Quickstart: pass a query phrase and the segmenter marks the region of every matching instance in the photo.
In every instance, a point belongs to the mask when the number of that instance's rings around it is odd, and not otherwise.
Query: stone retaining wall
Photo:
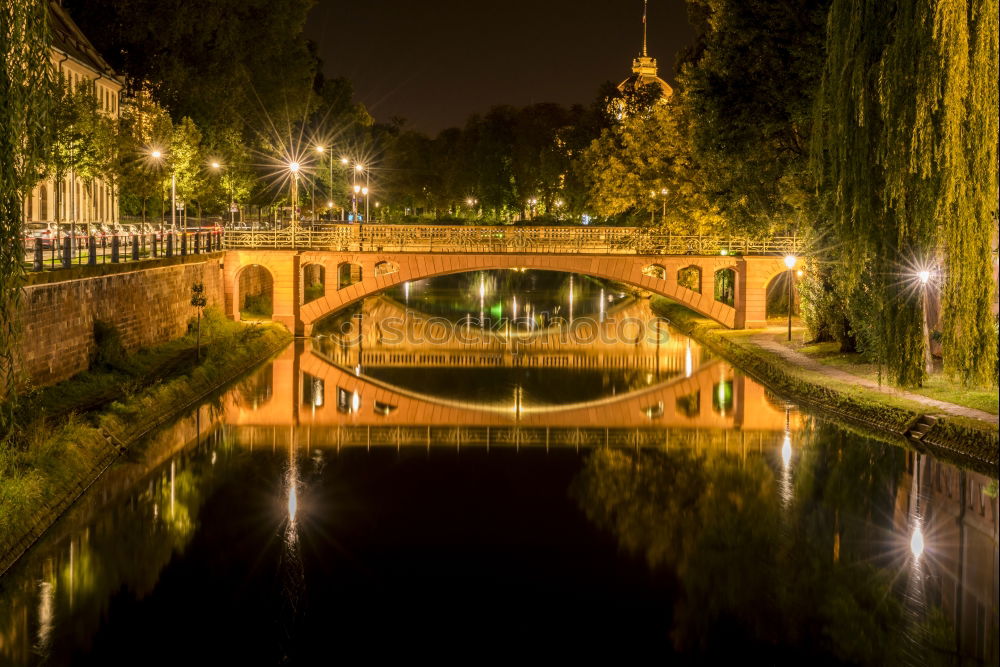
[[[21,356],[21,379],[40,386],[54,384],[87,369],[95,349],[94,322],[100,320],[113,324],[120,331],[123,343],[128,351],[164,342],[183,335],[196,311],[190,304],[190,287],[197,282],[204,283],[209,306],[225,307],[221,254],[165,265],[149,264],[131,271],[32,285],[25,288],[22,309]]]

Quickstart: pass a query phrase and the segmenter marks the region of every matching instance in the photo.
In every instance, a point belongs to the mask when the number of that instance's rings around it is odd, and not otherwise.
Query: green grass
[[[15,425],[0,441],[0,570],[12,548],[25,534],[34,533],[50,512],[96,475],[103,464],[118,454],[101,433],[108,432],[119,442],[127,444],[230,379],[240,371],[258,363],[292,339],[290,333],[279,325],[245,325],[228,320],[217,310],[208,308],[202,321],[202,361],[196,361],[194,332],[184,337],[131,355],[116,355],[112,341],[103,357],[117,362],[94,368],[58,385],[26,394],[15,409]]]
[[[930,376],[922,387],[906,389],[916,394],[993,414],[1000,413],[998,405],[1000,398],[996,387],[976,388],[966,388],[936,372]],[[782,336],[775,336],[778,341],[822,364],[874,381],[878,381],[877,367],[868,361],[863,354],[840,352],[838,342],[828,342],[813,344],[798,344],[794,339],[790,344]]]
[[[811,405],[831,414],[868,425],[874,435],[881,434],[900,445],[901,435],[920,415],[939,414],[941,410],[897,395],[884,393],[792,364],[779,355],[752,343],[751,338],[764,330],[725,330],[718,324],[694,313],[681,305],[662,298],[654,298],[652,304],[655,311],[687,333],[723,356],[733,364],[763,381],[773,390],[801,403]],[[950,415],[929,434],[941,443],[933,449],[936,456],[975,466],[988,465],[992,470],[998,457],[998,431],[995,425],[982,420]]]

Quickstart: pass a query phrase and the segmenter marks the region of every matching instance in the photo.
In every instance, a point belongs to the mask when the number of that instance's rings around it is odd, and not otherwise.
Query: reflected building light
[[[605,290],[602,288],[600,292],[599,320],[601,322],[605,322]]]
[[[175,461],[171,460],[170,477],[170,518],[172,519],[174,515],[175,497]]]
[[[360,364],[355,366],[354,371],[354,372],[356,376],[360,376],[361,374],[361,368]]]
[[[693,360],[692,356],[691,341],[688,337],[686,342],[685,357],[685,377],[690,378],[693,373]]]
[[[516,322],[517,318],[518,308],[517,297],[513,297],[512,310],[512,319]]]
[[[39,588],[38,621],[37,642],[35,650],[45,658],[48,654],[51,643],[54,623],[54,585],[48,581],[40,581]]]
[[[404,299],[406,304],[408,305],[410,293],[410,284],[408,281],[404,283]]]
[[[569,304],[569,322],[572,324],[574,317],[574,277],[571,273],[570,277],[569,298],[568,302]]]
[[[217,454],[214,450],[212,453],[211,462],[212,467],[216,464],[217,458]]]

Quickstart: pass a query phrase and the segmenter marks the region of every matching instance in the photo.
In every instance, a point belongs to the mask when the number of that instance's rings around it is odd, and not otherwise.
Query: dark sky
[[[319,0],[309,19],[307,35],[317,42],[327,76],[345,76],[353,82],[357,97],[380,122],[399,116],[407,118],[410,127],[433,133],[446,127],[463,124],[468,115],[502,103],[518,106],[536,102],[591,103],[604,80],[620,81],[630,73],[632,58],[640,54],[642,30],[642,0]],[[649,52],[659,60],[660,75],[673,85],[674,56],[693,39],[683,0],[649,0]]]

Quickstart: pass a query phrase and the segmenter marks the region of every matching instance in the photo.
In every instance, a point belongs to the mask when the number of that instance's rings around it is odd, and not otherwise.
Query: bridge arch
[[[317,250],[299,251],[235,251],[228,252],[225,262],[228,292],[236,293],[232,279],[244,264],[253,263],[265,265],[275,278],[275,319],[284,323],[298,335],[309,335],[315,322],[327,315],[386,289],[406,282],[450,274],[490,270],[531,269],[583,274],[619,282],[669,298],[729,328],[766,326],[766,287],[768,282],[785,268],[781,257],[771,256],[752,257],[712,255],[703,256],[546,254],[542,253],[401,253],[349,252]],[[301,306],[296,298],[301,265],[319,262],[337,270],[337,289],[327,288],[323,297]],[[693,267],[703,276],[714,276],[717,271],[730,268],[735,276],[732,305],[717,301],[712,291],[703,289],[700,293],[683,286],[677,281],[680,270]],[[345,265],[350,267],[354,279],[342,286],[339,279]],[[663,267],[663,277],[648,274],[644,270],[654,265]],[[376,267],[385,268],[387,262],[399,269],[392,273],[377,272]]]
[[[700,294],[703,292],[702,285],[702,269],[696,265],[688,265],[677,270],[676,280],[679,286]]]
[[[301,281],[302,291],[302,298],[301,303],[304,305],[324,296],[326,292],[326,268],[324,264],[319,262],[309,262],[302,265],[301,271],[302,275]]]
[[[234,291],[237,306],[236,313],[242,320],[245,313],[247,318],[271,318],[274,312],[274,277],[272,273],[266,266],[259,264],[250,264],[241,268],[236,275]]]

